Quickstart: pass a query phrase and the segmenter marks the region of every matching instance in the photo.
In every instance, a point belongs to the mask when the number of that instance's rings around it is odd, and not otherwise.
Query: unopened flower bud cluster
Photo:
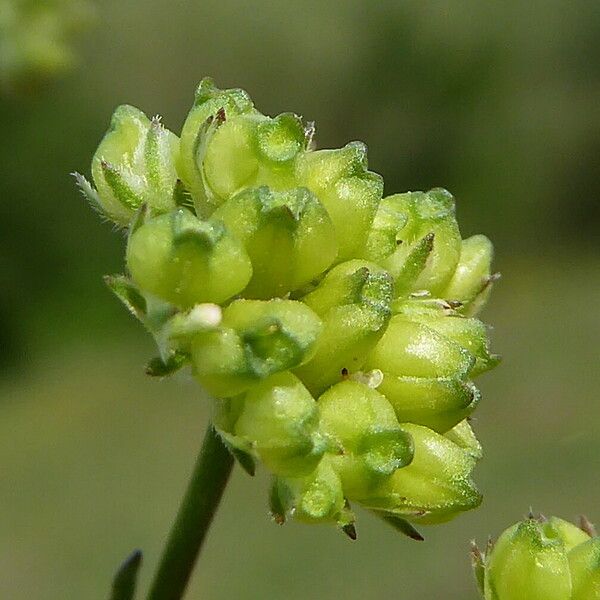
[[[481,398],[471,379],[497,364],[497,357],[489,352],[486,326],[475,317],[487,299],[494,278],[490,270],[492,246],[484,235],[461,239],[452,195],[442,189],[383,197],[383,178],[367,169],[366,147],[357,141],[334,150],[313,150],[313,129],[291,112],[271,118],[259,113],[243,90],[218,90],[209,79],[203,80],[179,137],[131,106],[120,106],[92,161],[93,186],[80,175],[77,181],[95,209],[127,231],[126,275],[107,278],[111,287],[154,336],[161,354],[148,365],[149,373],[163,376],[187,364],[203,388],[214,398],[214,422],[226,445],[250,473],[260,461],[272,474],[271,511],[280,523],[290,515],[307,522],[332,521],[354,536],[352,504],[361,504],[410,532],[410,523],[438,523],[478,505],[481,499],[470,474],[482,451],[467,420]]]

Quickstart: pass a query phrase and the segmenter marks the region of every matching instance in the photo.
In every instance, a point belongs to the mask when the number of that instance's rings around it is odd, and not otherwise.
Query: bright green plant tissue
[[[162,377],[186,365],[214,401],[214,423],[226,445],[249,473],[260,463],[274,476],[269,499],[274,520],[281,522],[292,516],[304,522],[335,522],[351,537],[355,537],[353,503],[365,506],[413,537],[420,537],[410,523],[439,523],[477,506],[481,499],[470,475],[482,451],[467,420],[481,399],[471,379],[498,363],[498,357],[490,353],[486,326],[476,318],[491,289],[492,246],[483,235],[462,240],[457,223],[453,196],[442,188],[383,197],[383,178],[368,170],[365,145],[355,141],[340,149],[314,150],[313,129],[291,112],[272,118],[259,113],[244,90],[220,90],[207,78],[201,82],[179,137],[131,106],[119,106],[92,162],[93,185],[77,174],[82,192],[102,215],[127,231],[126,274],[107,278],[110,287],[155,337],[160,355],[148,364],[148,373]]]
[[[495,544],[489,543],[486,551],[481,551],[474,546],[472,556],[475,575],[481,593],[485,600],[600,600],[600,540],[591,524],[583,517],[579,527],[558,518],[530,517],[512,526],[503,532]]]

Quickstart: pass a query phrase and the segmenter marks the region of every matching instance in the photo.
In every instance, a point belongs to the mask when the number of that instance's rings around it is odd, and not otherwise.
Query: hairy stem
[[[220,439],[213,426],[209,425],[189,484],[170,534],[148,596],[148,600],[178,600],[182,598],[204,540],[225,488],[233,466],[233,458]]]

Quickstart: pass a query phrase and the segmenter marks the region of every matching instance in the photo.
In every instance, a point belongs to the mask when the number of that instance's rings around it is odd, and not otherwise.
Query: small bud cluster
[[[65,70],[76,61],[69,44],[72,34],[85,25],[91,18],[91,6],[84,0],[0,0],[0,91],[12,91]]]
[[[147,366],[150,374],[164,376],[189,363],[197,380],[214,399],[214,423],[228,447],[245,469],[253,474],[257,460],[273,474],[270,510],[279,523],[291,515],[305,522],[335,521],[351,537],[355,536],[351,501],[364,505],[414,537],[419,537],[408,522],[438,523],[478,505],[481,500],[470,474],[482,451],[467,420],[481,398],[471,379],[499,362],[489,351],[486,326],[475,318],[490,292],[492,245],[483,235],[462,240],[456,220],[453,196],[441,189],[383,197],[383,179],[367,169],[366,147],[357,141],[335,150],[314,150],[312,138],[315,129],[290,112],[271,118],[259,113],[243,90],[219,90],[207,79],[202,81],[179,138],[132,106],[119,106],[91,164],[94,186],[77,174],[81,189],[98,212],[128,231],[126,259],[128,275],[109,277],[108,284],[156,338],[161,355]]]
[[[487,600],[600,600],[600,539],[587,519],[582,516],[579,527],[556,517],[547,518],[530,516],[504,531],[496,543],[489,542],[485,551],[481,551],[474,544],[472,554],[473,566],[480,593]]]

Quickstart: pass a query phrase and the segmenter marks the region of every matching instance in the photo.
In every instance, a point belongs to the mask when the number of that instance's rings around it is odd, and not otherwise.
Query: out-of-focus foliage
[[[12,93],[34,86],[41,80],[49,79],[71,67],[77,62],[75,53],[71,47],[71,36],[86,25],[91,16],[91,7],[86,0],[0,0],[0,93]]]

